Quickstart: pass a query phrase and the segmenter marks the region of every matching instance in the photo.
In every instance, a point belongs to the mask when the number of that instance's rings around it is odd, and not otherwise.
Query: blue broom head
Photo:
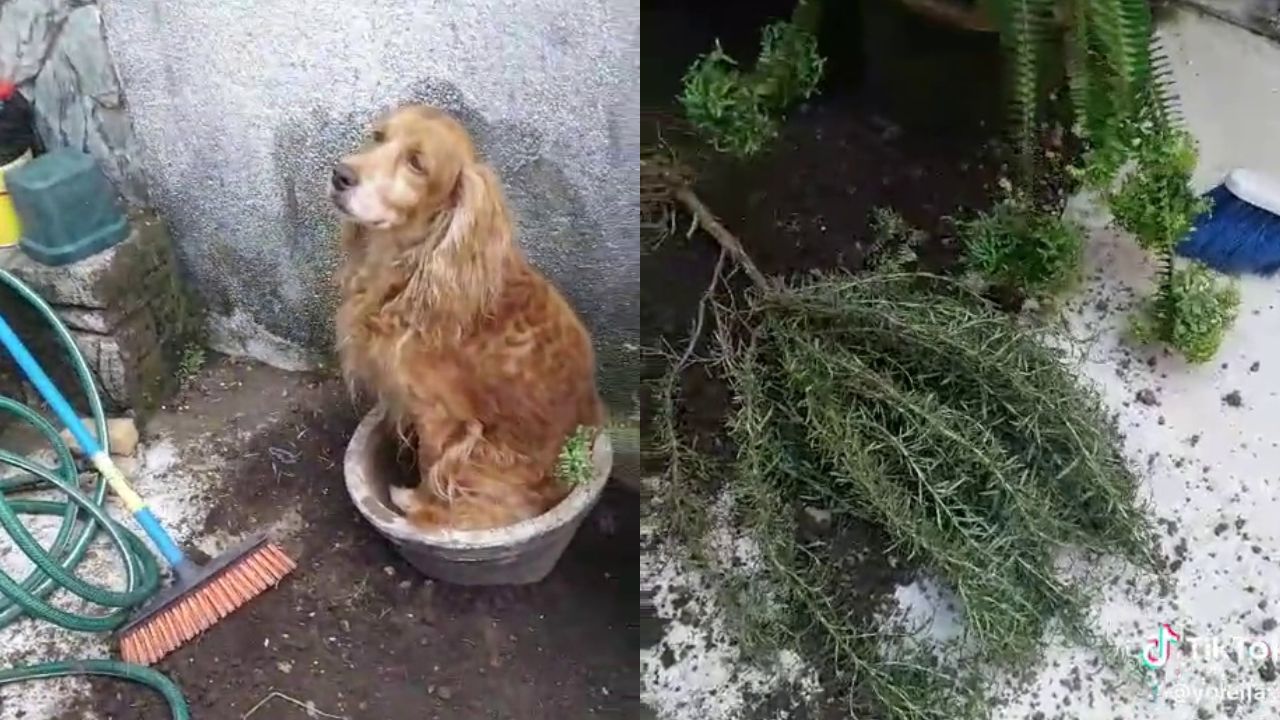
[[[1212,207],[1196,219],[1192,230],[1177,247],[1177,254],[1200,262],[1219,272],[1232,275],[1251,274],[1270,276],[1280,270],[1280,216],[1251,204],[1233,194],[1225,185],[1218,185],[1205,196],[1212,201]]]

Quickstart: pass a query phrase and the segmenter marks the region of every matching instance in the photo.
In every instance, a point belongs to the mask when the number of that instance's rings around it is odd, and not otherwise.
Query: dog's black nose
[[[344,163],[340,163],[334,169],[331,181],[334,189],[340,191],[347,189],[357,184],[358,180],[357,174],[350,166]]]

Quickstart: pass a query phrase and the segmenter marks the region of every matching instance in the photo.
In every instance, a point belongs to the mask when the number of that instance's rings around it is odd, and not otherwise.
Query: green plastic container
[[[113,246],[124,240],[129,234],[128,219],[113,188],[91,155],[78,150],[62,149],[39,156],[6,174],[6,185],[21,223],[22,235],[19,246],[25,253],[40,263],[51,266],[65,265],[81,260]]]

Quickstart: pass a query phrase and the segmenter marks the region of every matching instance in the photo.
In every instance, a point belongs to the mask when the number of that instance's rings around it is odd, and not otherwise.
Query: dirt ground
[[[929,236],[920,249],[921,269],[948,273],[960,259],[953,221],[990,207],[1013,172],[1006,136],[1007,105],[997,81],[1003,75],[1003,60],[995,36],[957,33],[926,24],[889,3],[838,3],[824,20],[821,50],[828,58],[821,92],[789,114],[778,138],[758,157],[741,162],[708,150],[681,119],[675,102],[685,67],[719,40],[727,52],[746,63],[757,53],[761,25],[788,16],[793,2],[751,0],[733,13],[713,13],[682,0],[652,0],[643,6],[642,25],[664,40],[643,45],[642,133],[648,148],[666,147],[693,172],[695,191],[743,245],[765,274],[790,275],[818,270],[860,270],[871,242],[870,212],[877,208],[890,208]],[[686,238],[687,216],[674,234],[663,238],[647,227],[643,238],[642,277],[662,279],[641,284],[642,335],[647,346],[683,347],[701,297],[712,277],[718,250],[713,240],[699,233]],[[687,374],[681,416],[686,430],[710,437],[718,436],[729,398],[726,390],[695,367]],[[1061,170],[1071,157],[1058,131],[1047,131],[1041,161],[1049,164],[1037,196],[1044,202],[1065,202],[1067,188]],[[666,368],[661,359],[651,359],[645,373],[652,380]]]
[[[662,0],[644,5],[644,28],[663,28],[664,42],[643,45],[643,135],[651,148],[663,142],[693,171],[695,191],[740,241],[764,273],[786,275],[821,269],[859,270],[870,242],[869,212],[876,208],[891,208],[929,235],[920,252],[924,269],[946,272],[958,258],[952,219],[990,206],[1009,170],[1009,155],[1002,142],[1005,108],[996,83],[973,84],[972,77],[1001,77],[1001,55],[993,37],[959,36],[929,26],[892,10],[892,3],[838,4],[868,7],[867,12],[829,18],[823,32],[837,36],[821,48],[840,47],[844,55],[828,58],[827,77],[820,94],[791,112],[777,140],[759,157],[740,162],[705,149],[680,119],[674,103],[684,68],[719,39],[726,51],[745,61],[755,53],[761,24],[788,14],[791,3],[754,0],[738,14],[698,12],[688,3]],[[662,278],[662,282],[642,282],[642,335],[647,346],[684,346],[699,301],[712,277],[718,251],[712,240],[698,233],[686,239],[687,217],[676,233],[663,239],[648,228],[643,239],[642,276]],[[685,430],[710,439],[718,436],[729,398],[726,389],[696,366],[686,374],[680,417]],[[666,370],[663,360],[651,357],[645,372],[651,380]],[[1046,188],[1046,195],[1062,196],[1059,188]],[[837,45],[842,33],[855,33]]]
[[[267,430],[238,450],[239,464],[229,470],[224,496],[207,516],[205,532],[234,535],[267,526],[295,512],[297,529],[283,544],[300,565],[293,575],[157,665],[181,686],[197,720],[320,718],[383,720],[400,717],[499,720],[640,717],[637,665],[639,638],[636,619],[638,506],[634,493],[611,487],[552,575],[540,584],[524,587],[463,589],[428,580],[412,569],[357,515],[344,490],[340,459],[358,417],[340,384],[328,379],[292,380],[289,388],[260,390],[257,401],[285,408]],[[158,697],[136,685],[99,681],[92,696],[59,720],[161,720],[170,717]],[[212,401],[197,390],[178,411],[195,424]],[[240,371],[216,370],[223,379]]]
[[[837,37],[821,49],[829,57],[820,94],[793,110],[778,137],[760,156],[740,162],[707,150],[680,119],[675,101],[684,67],[717,40],[744,63],[755,53],[760,24],[786,15],[790,4],[756,0],[736,15],[692,12],[689,3],[661,0],[644,6],[646,27],[664,28],[665,43],[643,46],[644,92],[643,134],[650,148],[662,141],[694,172],[696,192],[739,239],[765,274],[790,274],[819,269],[860,269],[870,240],[869,213],[875,208],[891,208],[930,236],[921,251],[924,269],[943,272],[954,265],[959,251],[953,236],[954,220],[990,206],[1013,170],[1005,142],[1007,107],[999,88],[1004,64],[995,37],[943,31],[896,10],[893,3],[838,4],[866,8],[864,13],[829,18],[823,32]],[[710,279],[717,252],[713,241],[699,234],[686,240],[681,226],[679,233],[660,242],[650,231],[642,258],[642,276],[663,278],[663,282],[642,284],[642,328],[648,340],[686,335],[698,299]],[[1061,146],[1061,133],[1049,132],[1043,159],[1060,168],[1070,156]],[[1051,171],[1039,194],[1043,200],[1066,200],[1060,174]],[[837,41],[844,55],[830,56]]]

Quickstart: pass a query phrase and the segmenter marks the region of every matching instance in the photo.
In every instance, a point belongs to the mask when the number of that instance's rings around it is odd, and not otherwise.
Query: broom
[[[119,633],[121,655],[126,662],[148,665],[156,662],[270,587],[275,585],[297,565],[266,537],[258,537],[202,566],[187,558],[142,499],[129,485],[124,475],[80,420],[67,401],[4,319],[0,315],[0,341],[79,445],[171,567],[176,579],[173,585],[156,596]]]
[[[1280,180],[1255,170],[1237,169],[1229,172],[1223,183],[1205,195],[1212,203],[1211,207],[1197,218],[1193,228],[1178,246],[1177,252],[1185,257],[1196,260],[1220,272],[1231,274],[1252,273],[1270,277],[1280,269]]]

